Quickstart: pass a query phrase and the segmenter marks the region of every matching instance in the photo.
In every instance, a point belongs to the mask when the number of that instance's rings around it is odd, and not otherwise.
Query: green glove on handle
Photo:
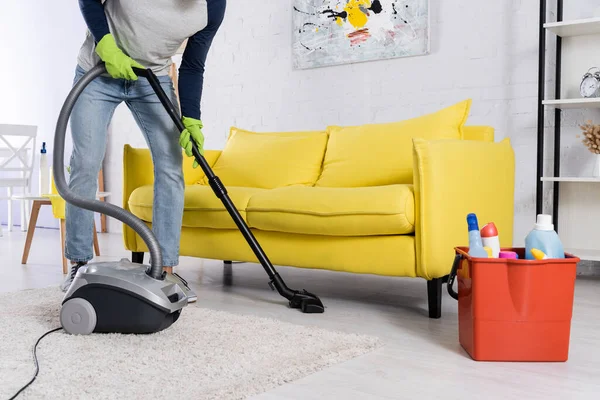
[[[128,56],[118,47],[112,34],[108,33],[98,43],[96,47],[96,52],[105,64],[107,71],[112,77],[117,79],[120,78],[134,81],[138,79],[132,68],[133,67],[144,69],[144,67]]]
[[[195,142],[201,155],[205,156],[204,155],[204,138],[203,134],[201,130],[203,126],[202,122],[200,120],[187,117],[183,117],[182,121],[186,129],[180,134],[180,138],[179,142],[188,157],[193,157],[192,148],[192,144],[191,139]],[[199,165],[195,159],[192,167],[195,168]]]

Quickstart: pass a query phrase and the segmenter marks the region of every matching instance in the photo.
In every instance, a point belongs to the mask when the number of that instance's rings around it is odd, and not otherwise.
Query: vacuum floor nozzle
[[[307,290],[303,290],[299,292],[296,292],[289,302],[290,307],[300,309],[304,313],[324,313],[324,306],[321,300],[316,295],[306,291]]]

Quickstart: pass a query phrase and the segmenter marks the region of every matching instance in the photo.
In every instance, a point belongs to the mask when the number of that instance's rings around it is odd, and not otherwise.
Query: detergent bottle
[[[544,253],[549,259],[553,258],[558,259],[565,258],[564,248],[563,245],[554,229],[551,215],[541,214],[537,216],[536,223],[533,230],[528,234],[525,240],[526,253],[524,257],[528,260],[533,260],[536,258],[532,253],[532,249],[536,249]]]
[[[477,216],[472,213],[467,215],[467,219],[469,234],[469,256],[477,258],[489,258],[487,252],[484,248],[478,224]]]

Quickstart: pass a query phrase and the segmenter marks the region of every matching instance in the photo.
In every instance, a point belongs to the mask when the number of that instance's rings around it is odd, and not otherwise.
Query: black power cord
[[[45,333],[40,337],[38,339],[35,344],[33,348],[33,353],[34,361],[36,369],[35,373],[32,379],[24,386],[13,396],[8,400],[13,400],[17,398],[24,390],[32,384],[37,377],[39,370],[39,365],[36,352],[38,345],[43,338],[50,334],[58,331],[63,329],[62,327],[60,328],[56,328]]]

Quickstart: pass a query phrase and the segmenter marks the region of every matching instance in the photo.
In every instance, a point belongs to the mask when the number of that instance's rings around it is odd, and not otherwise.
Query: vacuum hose
[[[67,202],[75,206],[107,215],[124,223],[136,231],[145,242],[149,250],[151,258],[151,267],[148,272],[151,277],[158,280],[163,279],[162,255],[159,243],[150,228],[140,219],[131,213],[112,204],[85,198],[71,191],[66,181],[64,169],[64,152],[66,131],[72,110],[78,98],[89,83],[107,71],[103,63],[96,66],[86,73],[72,88],[60,112],[56,127],[54,140],[53,173],[56,188],[61,197]]]

